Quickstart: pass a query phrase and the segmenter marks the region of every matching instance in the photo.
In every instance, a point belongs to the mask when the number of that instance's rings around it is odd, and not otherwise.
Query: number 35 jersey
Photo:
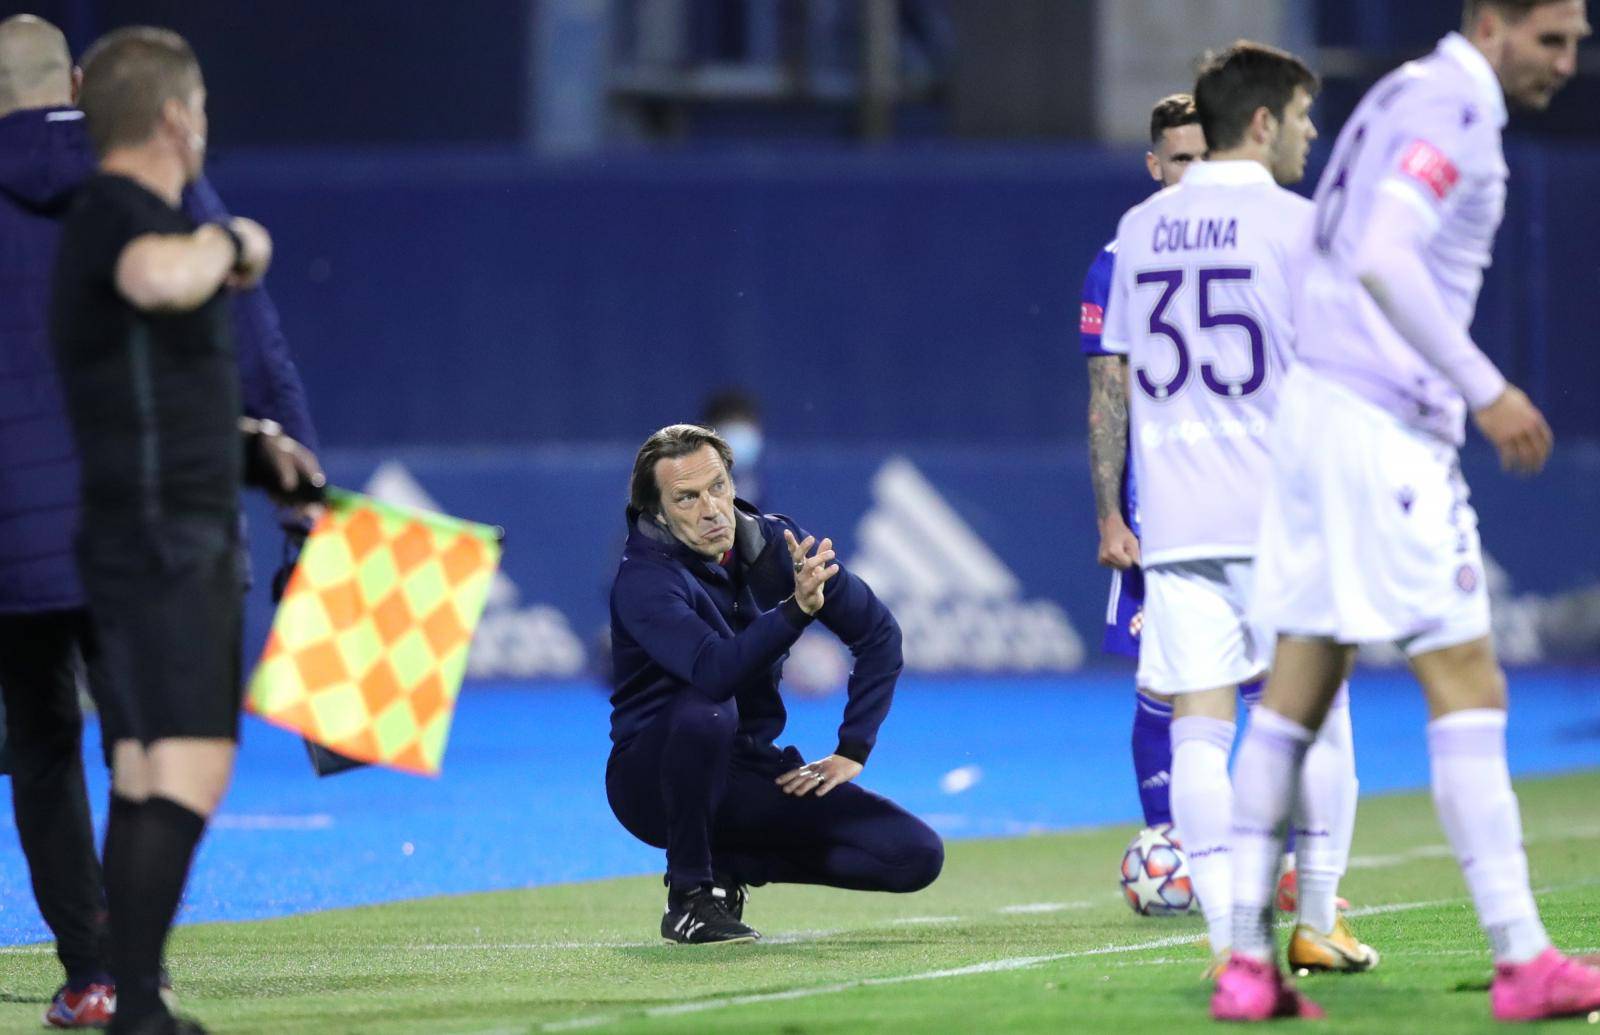
[[[1197,559],[1253,557],[1269,465],[1268,436],[1276,398],[1295,347],[1294,298],[1310,245],[1312,203],[1278,186],[1265,166],[1249,161],[1195,163],[1180,182],[1129,211],[1118,226],[1118,257],[1102,341],[1104,350],[1128,356],[1131,400],[1130,439],[1141,497],[1142,555],[1147,566]]]

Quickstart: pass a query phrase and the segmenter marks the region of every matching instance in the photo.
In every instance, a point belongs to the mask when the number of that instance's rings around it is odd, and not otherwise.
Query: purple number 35
[[[1259,322],[1253,315],[1243,312],[1217,312],[1212,309],[1211,288],[1218,281],[1250,283],[1254,277],[1253,269],[1237,267],[1214,267],[1198,270],[1198,326],[1205,330],[1227,327],[1238,328],[1246,334],[1250,348],[1250,370],[1242,380],[1224,380],[1210,360],[1199,364],[1202,381],[1211,392],[1226,398],[1240,398],[1257,392],[1265,382],[1267,370],[1265,337]],[[1135,375],[1140,388],[1153,399],[1166,400],[1182,391],[1191,376],[1192,368],[1189,348],[1180,329],[1167,321],[1167,313],[1185,278],[1185,271],[1180,268],[1139,273],[1136,278],[1137,285],[1160,284],[1165,287],[1150,314],[1148,326],[1151,334],[1166,337],[1174,346],[1177,356],[1176,369],[1167,381],[1157,384],[1143,365],[1135,369]]]

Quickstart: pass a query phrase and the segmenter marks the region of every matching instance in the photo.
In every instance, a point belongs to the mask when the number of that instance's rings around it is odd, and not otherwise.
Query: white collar
[[[1442,39],[1437,48],[1436,53],[1454,62],[1465,70],[1478,87],[1483,101],[1494,115],[1497,127],[1504,127],[1508,120],[1508,115],[1503,88],[1494,70],[1483,53],[1459,32],[1451,32]]]
[[[1220,161],[1199,161],[1192,163],[1184,175],[1181,185],[1217,185],[1234,186],[1256,184],[1276,184],[1269,170],[1258,161],[1246,159],[1233,159]]]

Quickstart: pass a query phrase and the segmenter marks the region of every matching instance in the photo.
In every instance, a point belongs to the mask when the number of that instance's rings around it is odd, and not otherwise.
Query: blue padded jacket
[[[95,160],[80,112],[70,108],[25,109],[0,118],[0,614],[72,609],[85,603],[72,552],[78,512],[79,478],[75,448],[55,370],[48,321],[50,284],[61,219],[76,188],[94,172]],[[233,297],[233,326],[246,414],[278,421],[289,434],[315,450],[316,438],[300,379],[280,330],[276,308],[259,287]],[[214,190],[203,179],[184,192],[184,209],[198,221],[218,221],[228,216]]]

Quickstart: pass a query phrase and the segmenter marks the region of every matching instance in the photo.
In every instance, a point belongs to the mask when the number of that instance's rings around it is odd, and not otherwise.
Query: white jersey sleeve
[[[1308,367],[1340,383],[1416,427],[1455,443],[1463,439],[1465,407],[1458,378],[1448,377],[1399,332],[1360,281],[1361,261],[1381,198],[1396,199],[1420,215],[1429,232],[1415,245],[1446,318],[1461,336],[1470,324],[1505,206],[1507,171],[1500,138],[1505,119],[1503,94],[1486,60],[1463,38],[1452,33],[1430,57],[1393,71],[1367,94],[1342,131],[1316,195],[1315,243],[1295,319],[1303,331],[1299,354]]]

